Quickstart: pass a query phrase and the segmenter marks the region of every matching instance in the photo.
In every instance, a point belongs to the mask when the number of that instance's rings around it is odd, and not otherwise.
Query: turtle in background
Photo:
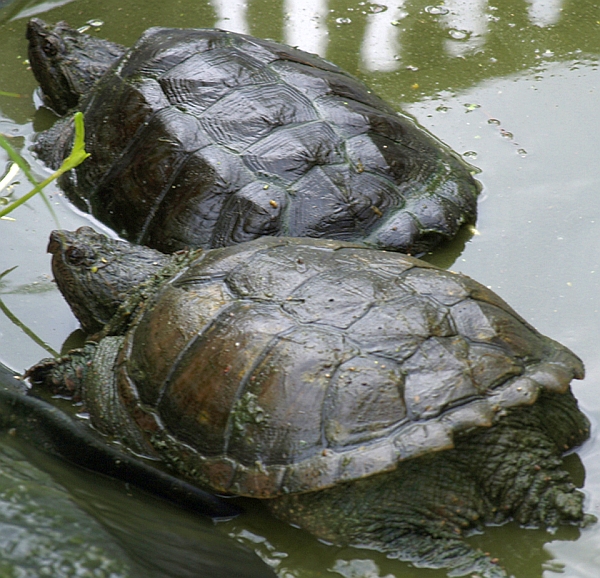
[[[268,235],[325,238],[362,242],[371,247],[420,254],[456,235],[462,225],[475,224],[478,187],[469,166],[407,116],[401,115],[359,80],[320,57],[275,42],[215,29],[149,28],[130,49],[75,30],[63,22],[51,26],[34,17],[28,24],[29,60],[47,106],[62,116],[79,109],[85,116],[86,149],[92,157],[60,178],[60,185],[77,208],[89,212],[127,239],[168,253],[185,248],[212,248],[226,246]],[[55,169],[71,151],[74,128],[69,115],[39,136],[35,149],[43,161]]]
[[[574,487],[562,465],[561,455],[586,440],[590,426],[571,391],[570,382],[585,375],[581,360],[565,347],[539,333],[493,292],[464,275],[448,272],[401,253],[375,250],[342,241],[265,237],[235,246],[171,255],[103,236],[86,227],[74,232],[54,231],[49,245],[57,284],[87,332],[97,332],[86,346],[59,359],[44,360],[27,373],[34,384],[83,403],[95,428],[138,455],[160,460],[185,480],[219,493],[261,499],[275,516],[298,526],[331,543],[372,548],[419,566],[447,569],[453,575],[475,574],[487,578],[505,577],[507,572],[488,555],[474,549],[462,538],[472,531],[513,519],[525,526],[583,525],[592,519],[583,513],[583,494]]]

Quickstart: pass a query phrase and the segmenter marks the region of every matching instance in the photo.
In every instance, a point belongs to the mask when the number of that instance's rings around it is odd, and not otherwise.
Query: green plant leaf
[[[85,131],[82,112],[78,112],[74,114],[75,132],[74,145],[70,155],[64,160],[59,169],[42,182],[36,184],[32,190],[0,211],[0,218],[8,214],[18,207],[26,202],[53,181],[69,170],[73,169],[84,161],[90,154],[86,152],[84,147]],[[7,152],[11,158],[15,162],[23,169],[27,176],[30,168],[25,169],[22,167],[27,165],[22,158],[0,134],[0,144]],[[11,151],[18,158],[13,158]],[[3,141],[10,147],[6,148]],[[36,183],[35,177],[32,183]]]
[[[16,151],[5,137],[0,133],[0,145],[7,153],[10,159],[21,169],[28,179],[34,186],[39,183],[30,170],[28,165],[21,155]]]

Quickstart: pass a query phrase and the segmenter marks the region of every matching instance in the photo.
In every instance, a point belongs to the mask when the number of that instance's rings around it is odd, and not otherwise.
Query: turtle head
[[[52,254],[52,269],[57,285],[86,332],[93,333],[103,328],[113,317],[122,303],[145,281],[163,270],[174,258],[149,248],[110,238],[95,231],[89,227],[82,227],[75,232],[63,231],[52,231],[47,251]]]
[[[125,51],[124,47],[80,32],[70,27],[64,21],[52,26],[35,17],[28,22],[26,36],[29,43],[28,56],[32,70],[42,90],[45,104],[59,115],[64,115],[78,104],[82,96],[87,94],[105,72]]]

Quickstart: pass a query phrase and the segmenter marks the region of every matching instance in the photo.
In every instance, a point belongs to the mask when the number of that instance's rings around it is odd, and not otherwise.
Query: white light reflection
[[[367,71],[383,71],[387,72],[397,70],[400,66],[400,29],[391,23],[397,23],[408,15],[403,8],[406,0],[398,0],[394,2],[384,2],[378,1],[378,6],[384,6],[388,9],[381,12],[368,14],[364,36],[360,51],[362,66]]]
[[[536,25],[542,27],[546,27],[557,23],[560,18],[563,2],[563,0],[526,0],[529,4],[528,12],[531,22]]]
[[[24,8],[16,14],[10,18],[10,21],[14,21],[19,19],[28,18],[51,10],[70,3],[75,0],[51,0],[46,2],[34,3],[35,5],[31,7],[26,6],[33,3],[28,2]]]
[[[445,47],[448,53],[454,56],[461,56],[474,51],[485,43],[485,37],[488,31],[488,20],[486,12],[487,0],[446,0],[443,5],[450,11],[442,17],[447,27],[450,38],[445,41]]]
[[[217,15],[217,20],[214,27],[240,33],[249,34],[249,28],[247,18],[247,2],[236,0],[211,0],[211,3]]]
[[[370,72],[374,71],[391,72],[411,63],[402,61],[402,24],[408,13],[408,0],[374,0],[374,3],[360,1],[358,10],[368,10],[364,32],[360,50],[361,68]],[[439,23],[447,35],[443,46],[450,56],[463,57],[473,53],[484,46],[488,34],[491,14],[487,0],[431,0],[431,5],[424,10],[438,15]],[[284,41],[288,44],[325,57],[328,45],[328,0],[283,0],[283,23]],[[248,34],[250,29],[247,18],[248,0],[210,0],[217,16],[215,27]],[[564,0],[525,0],[530,21],[537,26],[546,27],[557,23],[560,19]],[[68,0],[53,0],[59,2]]]
[[[284,0],[284,37],[287,44],[298,47],[303,50],[325,56],[328,43],[328,34],[326,22],[328,6],[328,0]]]

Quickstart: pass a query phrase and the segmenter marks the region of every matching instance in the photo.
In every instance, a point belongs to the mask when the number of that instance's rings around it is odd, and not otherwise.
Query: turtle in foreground
[[[570,350],[537,332],[493,292],[465,276],[444,271],[409,256],[339,241],[266,237],[240,245],[169,256],[81,228],[76,232],[54,231],[49,245],[56,282],[88,333],[103,328],[86,346],[60,359],[46,359],[28,372],[33,383],[83,402],[94,427],[138,454],[161,460],[182,477],[217,492],[262,499],[273,514],[329,542],[374,548],[421,566],[446,568],[456,575],[474,572],[486,577],[506,576],[505,570],[461,539],[470,531],[512,519],[527,526],[583,525],[587,520],[582,510],[583,497],[561,466],[561,455],[589,437],[589,425],[570,390],[570,380],[583,378],[583,364]]]
[[[467,166],[442,144],[392,108],[357,79],[317,56],[274,42],[214,29],[149,28],[130,49],[79,32],[60,22],[52,28],[37,18],[28,23],[29,59],[47,105],[61,115],[77,109],[84,112],[88,160],[62,177],[60,183],[69,198],[82,210],[90,212],[126,239],[167,252],[188,248],[210,248],[226,246],[265,235],[328,238],[364,242],[369,246],[418,254],[455,235],[462,225],[475,223],[478,187]],[[69,115],[39,137],[36,149],[42,160],[56,169],[71,150],[74,127]]]

